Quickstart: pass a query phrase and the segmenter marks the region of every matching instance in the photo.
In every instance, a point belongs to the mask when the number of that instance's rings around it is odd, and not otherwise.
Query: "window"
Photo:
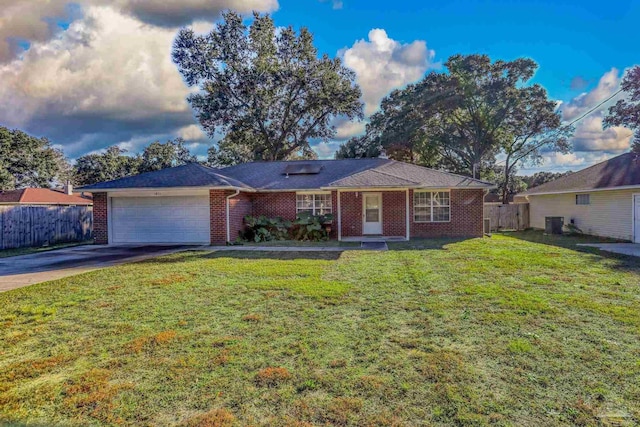
[[[426,191],[414,191],[414,222],[446,222],[450,221],[450,191],[438,191],[434,192]]]
[[[297,213],[304,212],[308,212],[313,215],[323,215],[332,213],[332,201],[330,193],[298,193],[296,196],[296,207]]]
[[[577,194],[576,197],[576,205],[589,205],[590,203],[590,194]]]

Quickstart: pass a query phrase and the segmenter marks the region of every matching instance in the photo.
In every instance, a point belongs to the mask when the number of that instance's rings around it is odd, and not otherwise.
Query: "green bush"
[[[332,214],[324,215],[312,215],[307,212],[301,212],[294,221],[285,220],[281,217],[269,218],[265,216],[253,217],[255,216],[245,216],[244,221],[247,228],[241,235],[241,238],[246,241],[262,242],[276,240],[287,240],[289,239],[307,241],[322,241],[328,239],[328,233],[327,226],[333,219]]]

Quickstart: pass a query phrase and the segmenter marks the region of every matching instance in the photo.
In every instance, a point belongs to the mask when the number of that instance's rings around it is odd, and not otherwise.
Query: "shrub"
[[[280,217],[270,218],[263,216],[255,217],[251,216],[247,216],[243,219],[248,228],[243,237],[247,240],[252,240],[256,242],[261,242],[275,240],[287,240],[291,226],[291,221],[287,221]]]
[[[324,215],[312,215],[307,212],[303,212],[298,215],[295,221],[288,221],[280,217],[270,218],[263,216],[255,217],[251,216],[247,216],[243,219],[247,228],[241,235],[241,238],[247,241],[261,242],[291,239],[305,241],[322,241],[328,239],[328,225],[333,219],[332,214]]]
[[[333,215],[329,214],[325,215],[312,215],[307,212],[301,212],[293,223],[293,226],[291,232],[292,236],[295,240],[310,241],[320,241],[328,239],[327,225],[333,220]]]

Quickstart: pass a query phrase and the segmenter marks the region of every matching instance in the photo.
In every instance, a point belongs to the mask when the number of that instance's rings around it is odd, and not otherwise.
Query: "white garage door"
[[[163,196],[161,197],[112,197],[111,202],[111,213],[112,243],[210,243],[210,220],[209,200],[208,196]]]

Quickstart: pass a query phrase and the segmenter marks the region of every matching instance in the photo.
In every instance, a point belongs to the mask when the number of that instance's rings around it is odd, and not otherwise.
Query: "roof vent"
[[[283,173],[286,175],[297,175],[314,174],[318,174],[322,167],[320,164],[308,163],[299,163],[297,164],[290,164],[286,166]]]

